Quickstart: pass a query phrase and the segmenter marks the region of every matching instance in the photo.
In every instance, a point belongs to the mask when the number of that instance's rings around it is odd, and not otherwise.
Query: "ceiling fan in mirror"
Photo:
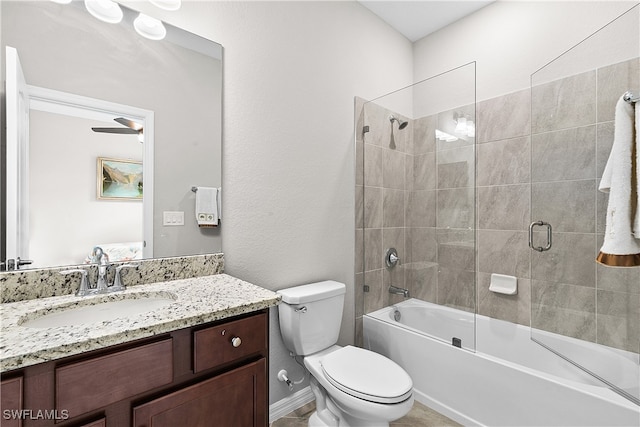
[[[141,143],[144,141],[143,136],[143,125],[132,120],[127,119],[122,117],[114,118],[114,122],[115,121],[121,124],[126,127],[92,127],[92,131],[100,133],[125,134],[131,134],[138,135],[138,138]]]

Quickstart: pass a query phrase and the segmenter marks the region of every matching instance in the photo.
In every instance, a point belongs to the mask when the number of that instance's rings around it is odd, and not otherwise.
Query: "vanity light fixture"
[[[116,24],[121,22],[124,17],[124,13],[119,4],[112,0],[84,0],[85,7],[90,14],[96,18],[104,22]],[[161,21],[144,14],[140,13],[133,23],[135,31],[140,35],[148,39],[155,40],[163,40],[168,32]],[[150,0],[150,2],[156,6],[166,10],[178,10],[181,5],[181,0]],[[69,4],[73,0],[50,0],[53,2],[61,4]]]
[[[181,0],[149,0],[152,4],[162,9],[173,11],[178,10],[181,6]]]
[[[467,121],[466,117],[462,116],[458,117],[456,126],[455,131],[457,133],[466,133],[467,127]]]
[[[456,125],[454,132],[457,134],[462,135],[469,137],[475,137],[475,125],[473,121],[467,119],[467,117],[461,114],[460,115],[456,113],[453,118]]]
[[[160,20],[158,20],[142,13],[141,12],[134,21],[134,27],[137,33],[146,38],[153,40],[162,40],[166,35],[166,29]]]
[[[118,4],[111,0],[84,0],[85,7],[91,15],[98,19],[108,23],[116,24],[122,21],[123,17],[123,12]]]
[[[454,136],[439,130],[440,129],[435,129],[435,134],[437,139],[442,141],[451,142],[458,140],[458,138]]]

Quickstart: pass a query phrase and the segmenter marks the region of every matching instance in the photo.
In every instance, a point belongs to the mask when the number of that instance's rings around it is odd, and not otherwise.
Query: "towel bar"
[[[623,98],[626,102],[631,103],[635,103],[639,101],[640,99],[640,93],[636,92],[628,91],[624,93]]]

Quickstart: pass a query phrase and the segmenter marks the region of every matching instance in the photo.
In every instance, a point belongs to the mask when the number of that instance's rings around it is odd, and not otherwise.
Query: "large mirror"
[[[3,83],[14,71],[5,71],[14,60],[5,47],[12,47],[23,73],[27,96],[23,139],[26,146],[16,160],[12,149],[7,150],[7,132],[2,132],[2,261],[19,258],[32,261],[19,269],[81,264],[89,261],[93,246],[102,246],[114,261],[221,252],[221,219],[216,226],[196,219],[196,187],[214,191],[214,208],[205,196],[198,201],[219,212],[221,197],[221,160],[222,47],[218,44],[165,23],[165,39],[153,40],[140,36],[133,24],[139,13],[122,6],[123,20],[114,25],[97,19],[88,12],[83,1],[76,0],[67,5],[49,1],[1,1],[0,6]],[[7,173],[17,173],[26,184],[22,187],[8,184]],[[10,93],[2,93],[7,103],[6,125],[11,129]]]

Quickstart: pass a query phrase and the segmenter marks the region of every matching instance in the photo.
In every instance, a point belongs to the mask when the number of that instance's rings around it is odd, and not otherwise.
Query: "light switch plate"
[[[184,211],[163,211],[163,226],[184,226]]]

